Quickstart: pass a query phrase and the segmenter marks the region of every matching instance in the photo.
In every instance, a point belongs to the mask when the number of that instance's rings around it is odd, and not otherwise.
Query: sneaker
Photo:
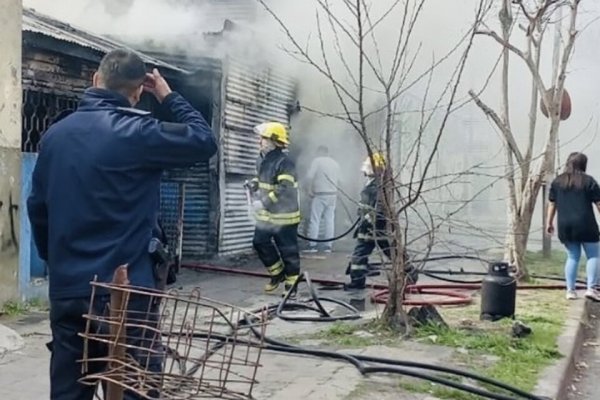
[[[577,293],[576,291],[568,290],[566,294],[566,299],[569,300],[576,300],[578,298]]]
[[[318,252],[319,251],[315,248],[309,248],[302,251],[302,252],[306,254],[314,254]]]
[[[600,292],[597,291],[593,289],[588,289],[585,294],[585,298],[596,302],[600,302]]]
[[[264,290],[266,293],[270,293],[274,292],[285,279],[285,278],[282,273],[281,275],[271,277],[271,278],[270,282],[265,285]]]

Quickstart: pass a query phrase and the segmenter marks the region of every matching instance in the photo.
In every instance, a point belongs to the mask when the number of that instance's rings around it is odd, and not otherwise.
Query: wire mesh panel
[[[78,99],[75,94],[64,94],[56,92],[50,92],[25,89],[23,93],[22,120],[22,151],[27,152],[37,152],[39,147],[39,143],[43,134],[60,113],[69,110],[73,110],[77,107]]]
[[[88,324],[84,333],[84,350],[83,369],[86,374],[83,383],[93,385],[102,382],[108,384],[108,392],[115,387],[122,391],[134,393],[146,399],[170,399],[177,400],[203,398],[250,399],[256,381],[267,320],[265,315],[252,314],[238,308],[201,297],[199,290],[163,293],[124,285],[98,283],[94,281],[90,310],[85,316]],[[98,291],[110,292],[110,306],[106,301],[107,295]],[[106,347],[106,352],[98,354],[99,345]]]

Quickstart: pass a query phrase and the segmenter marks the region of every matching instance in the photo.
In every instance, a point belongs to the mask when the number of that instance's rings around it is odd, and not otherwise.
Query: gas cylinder
[[[487,320],[495,321],[506,317],[513,318],[515,313],[517,283],[515,278],[509,275],[509,264],[504,262],[494,262],[489,265],[488,275],[485,276],[482,281],[481,300],[481,310],[480,319]]]

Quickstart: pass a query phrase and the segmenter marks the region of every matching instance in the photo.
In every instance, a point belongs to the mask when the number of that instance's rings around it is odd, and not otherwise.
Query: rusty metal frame
[[[267,322],[266,312],[257,315],[236,307],[202,297],[198,288],[189,292],[174,291],[164,292],[135,287],[120,283],[104,283],[93,281],[89,312],[83,316],[87,320],[85,332],[80,334],[84,339],[84,356],[81,362],[84,375],[80,382],[89,385],[103,384],[107,389],[106,400],[122,400],[124,392],[132,392],[145,399],[159,399],[177,400],[211,398],[238,400],[251,398],[261,357]],[[132,312],[128,307],[133,296],[148,298],[148,304],[160,304],[157,312],[151,310]],[[105,298],[107,291],[111,296],[110,312],[97,313],[94,302]],[[153,371],[149,361],[151,357],[160,357],[162,368],[160,372]],[[108,353],[99,357],[91,352],[91,347],[108,346]],[[145,363],[133,354],[148,353]],[[261,332],[260,338],[252,334],[251,328]],[[152,338],[148,344],[148,332]]]

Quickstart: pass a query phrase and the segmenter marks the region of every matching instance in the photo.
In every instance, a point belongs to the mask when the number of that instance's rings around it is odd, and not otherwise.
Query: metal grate
[[[43,134],[60,113],[67,110],[76,108],[78,103],[78,99],[76,95],[69,96],[69,95],[33,90],[23,90],[22,121],[22,152],[38,153],[39,143]]]
[[[130,391],[136,398],[151,399],[180,400],[205,398],[238,400],[252,399],[252,390],[256,383],[267,323],[267,313],[253,314],[232,306],[202,297],[198,289],[188,292],[171,291],[167,293],[129,286],[125,267],[119,267],[111,284],[92,281],[93,290],[89,310],[84,316],[87,321],[85,330],[81,335],[84,339],[83,371],[87,372],[81,383],[95,386],[99,382],[105,384],[107,399],[123,399],[123,391]],[[110,301],[107,305],[105,296],[96,294],[98,290],[110,291]]]

